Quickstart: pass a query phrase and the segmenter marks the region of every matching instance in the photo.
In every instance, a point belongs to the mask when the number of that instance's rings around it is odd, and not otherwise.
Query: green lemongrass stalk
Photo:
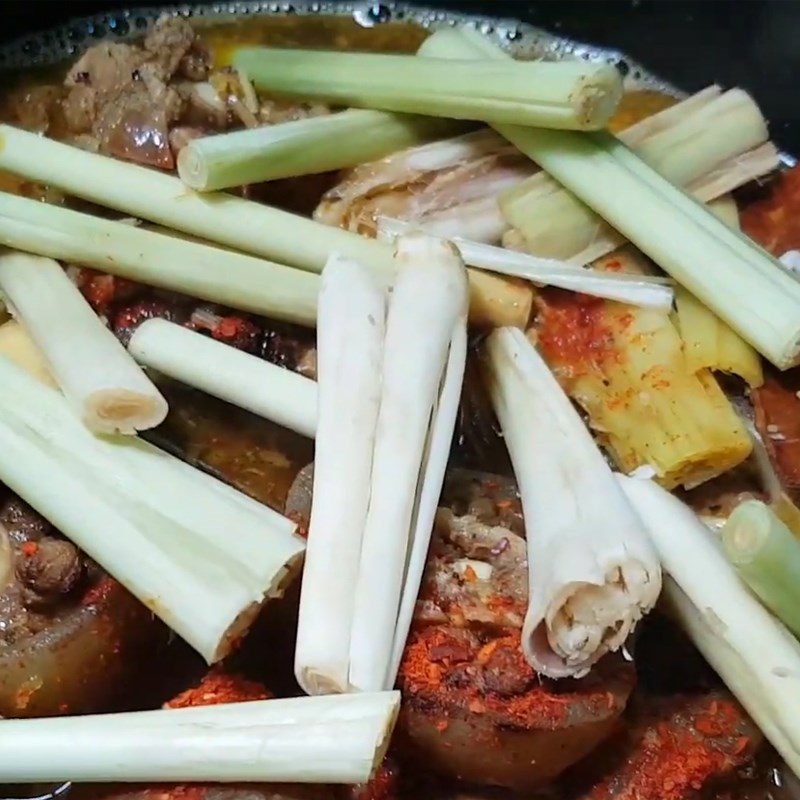
[[[291,534],[295,526],[281,515],[135,437],[96,438],[74,417],[66,400],[9,361],[0,358],[0,479],[69,537],[211,663],[223,657],[254,618],[266,598],[281,595],[288,578],[296,572],[303,549],[302,541]],[[221,539],[220,530],[235,533]]]
[[[11,247],[70,262],[83,264],[134,280],[236,308],[306,325],[314,325],[319,280],[317,276],[250,256],[100,218],[10,194],[0,193],[0,242]]]
[[[392,268],[391,251],[385,245],[313,221],[309,219],[224,193],[197,194],[188,190],[178,177],[93,153],[6,125],[0,125],[0,168],[107,207],[244,252],[251,253],[305,270],[321,272],[331,251],[360,260],[368,266]]]
[[[313,698],[294,698],[236,703],[212,706],[34,720],[5,720],[0,732],[4,758],[0,766],[0,781],[18,783],[55,782],[173,782],[363,783],[369,780],[385,755],[401,701],[398,691],[369,694]]]
[[[800,543],[780,518],[765,504],[756,500],[749,500],[738,505],[722,529],[722,539],[726,554],[740,576],[769,609],[796,635],[800,635]]]
[[[309,437],[315,435],[317,410],[317,390],[314,381],[181,326],[162,319],[150,319],[139,326],[129,342],[128,349],[136,361],[159,372]]]
[[[313,272],[320,272],[333,251],[385,273],[388,281],[394,269],[391,248],[384,243],[270,207],[222,193],[198,194],[187,190],[180,179],[149,169],[89,152],[0,123],[0,168],[36,181],[59,188],[68,193],[196,237]],[[167,287],[245,310],[257,311],[256,302],[263,307],[259,313],[308,324],[313,322],[319,280],[278,268],[250,258],[247,278],[234,282],[217,259],[213,277],[210,269],[197,270],[196,289],[189,285],[198,261],[205,262],[217,250],[195,251],[197,259],[186,258],[188,251],[175,244],[175,259],[167,258],[164,240],[149,240],[161,255],[160,270],[151,262],[143,282],[166,286],[159,273],[181,271],[183,287]],[[0,242],[30,252],[92,265],[108,271],[144,267],[145,258],[137,259],[137,248],[145,240],[111,251],[112,244],[121,240],[93,218],[40,204],[38,212],[11,195],[0,195]],[[529,289],[478,271],[470,272],[471,300],[476,324],[527,324],[532,299]],[[85,225],[82,237],[74,237],[74,227],[80,222]],[[245,262],[240,260],[236,275],[245,271]],[[251,272],[258,264],[262,271],[260,277]],[[246,258],[231,252],[232,259]]]
[[[381,392],[381,379],[387,298],[385,288],[376,283],[373,275],[362,265],[333,256],[323,273],[319,307],[317,364],[318,368],[319,416],[316,435],[312,506],[309,527],[309,540],[300,605],[295,656],[295,674],[300,685],[309,695],[342,692],[349,690],[350,646],[363,533],[370,499],[370,481]]]
[[[524,655],[538,673],[557,678],[584,676],[605,653],[620,649],[640,618],[654,607],[661,588],[661,570],[642,523],[616,482],[603,456],[581,418],[532,344],[520,330],[506,328],[494,331],[487,340],[484,369],[489,391],[514,468],[526,519],[532,520],[532,535],[528,536],[529,604],[522,635]]]
[[[514,62],[501,65],[490,59],[475,64],[468,60],[446,63],[439,59],[421,56],[331,52],[289,49],[244,47],[237,50],[233,57],[234,65],[245,71],[256,87],[264,90],[301,97],[331,100],[346,105],[465,119],[512,123],[562,129],[594,130],[605,126],[622,97],[622,75],[611,65],[576,60],[553,62]]]
[[[646,525],[664,568],[672,580],[665,581],[665,593],[678,619],[696,646],[738,699],[795,773],[800,774],[800,723],[796,711],[800,704],[800,644],[759,602],[739,578],[712,534],[686,505],[651,481],[617,476],[626,494]]]
[[[673,300],[673,290],[663,278],[652,276],[597,272],[565,262],[531,256],[527,254],[453,236],[451,240],[458,248],[465,263],[471,266],[506,275],[523,278],[539,285],[547,285],[630,304],[666,310],[671,308]],[[378,221],[379,231],[383,236],[392,238],[415,229],[421,229],[430,234],[427,226],[383,217]]]
[[[736,88],[722,94],[718,87],[710,87],[670,108],[642,121],[618,134],[620,140],[630,147],[644,160],[675,184],[685,188],[702,201],[710,200],[776,168],[778,164],[777,150],[768,141],[767,125],[757,105],[745,92]],[[508,221],[524,237],[524,247],[536,254],[565,258],[581,263],[590,262],[618,247],[625,239],[546,173],[539,173],[523,183],[504,192],[500,198],[500,205]]]
[[[698,298],[780,369],[787,369],[800,360],[800,284],[785,273],[777,261],[743,234],[730,228],[700,204],[667,181],[610,134],[558,132],[500,124],[497,129],[516,146],[583,201]],[[465,30],[438,32],[426,41],[427,53],[454,58],[485,57],[490,50],[498,60],[507,56],[476,33]]]
[[[467,282],[463,263],[454,247],[442,241],[418,234],[400,238],[397,243],[398,271],[387,314],[381,381],[381,397],[376,429],[369,497],[355,596],[350,645],[350,684],[356,690],[371,691],[394,685],[398,633],[404,644],[408,621],[403,613],[401,633],[398,616],[409,593],[416,597],[422,572],[419,560],[424,560],[443,478],[455,420],[466,357]]]
[[[79,418],[95,433],[117,433],[130,434],[157,426],[165,419],[168,409],[166,401],[113,334],[100,320],[58,263],[50,259],[10,252],[0,255],[0,287],[16,316],[23,321],[32,338],[46,358],[50,369]]]
[[[190,142],[180,151],[177,162],[179,177],[189,188],[200,191],[213,191],[246,184],[299,176],[352,167],[420,143],[451,134],[455,123],[434,118],[355,109],[339,113],[200,138]]]

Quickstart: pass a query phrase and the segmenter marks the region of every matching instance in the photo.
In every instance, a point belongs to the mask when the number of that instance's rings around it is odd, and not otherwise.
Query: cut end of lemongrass
[[[535,534],[528,538],[530,593],[522,640],[527,661],[541,674],[555,678],[584,676],[605,653],[619,649],[640,619],[653,608],[661,589],[661,570],[641,521],[622,493],[587,428],[539,354],[521,331],[499,328],[487,338],[484,367],[488,388],[513,463],[526,518],[536,520]]]
[[[768,537],[772,523],[770,510],[764,503],[754,500],[749,500],[739,504],[728,519],[722,531],[722,540],[729,558],[735,564],[746,564],[752,561]]]
[[[201,150],[194,141],[190,141],[180,150],[177,160],[177,166],[179,177],[187,187],[196,191],[209,191],[209,163]]]
[[[160,394],[156,396],[123,389],[103,389],[92,393],[86,400],[83,420],[88,428],[97,433],[114,434],[112,433],[131,434],[158,426],[166,418],[168,411],[167,402]]]
[[[616,110],[623,95],[623,82],[619,71],[611,64],[587,65],[587,74],[578,80],[571,101],[581,130],[595,130],[605,128]]]
[[[55,260],[9,251],[0,256],[0,288],[13,304],[13,314],[24,323],[31,337],[43,354],[61,389],[89,429],[97,433],[116,433],[131,434],[160,425],[169,410],[166,400],[109,329],[101,322],[79,290]]]

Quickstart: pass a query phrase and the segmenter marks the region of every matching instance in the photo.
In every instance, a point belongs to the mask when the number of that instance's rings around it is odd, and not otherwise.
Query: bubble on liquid
[[[392,17],[392,11],[390,7],[383,3],[366,3],[356,8],[353,12],[353,18],[357,23],[363,27],[370,28],[388,22]]]

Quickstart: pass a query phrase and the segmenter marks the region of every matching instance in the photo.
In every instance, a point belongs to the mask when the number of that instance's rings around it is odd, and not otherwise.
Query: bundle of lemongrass
[[[295,524],[280,514],[134,436],[100,438],[93,435],[73,413],[67,400],[5,357],[0,357],[0,479],[103,567],[210,662],[220,660],[247,629],[266,599],[280,596],[299,569],[303,551],[303,541],[294,534]],[[236,535],[220,539],[220,531],[233,531]]]
[[[800,361],[800,283],[790,277],[776,260],[743,235],[726,224],[666,179],[615,137],[605,132],[577,133],[494,122],[495,129],[683,285],[778,368],[787,369]],[[470,28],[437,31],[420,49],[425,55],[454,60],[493,58],[504,62],[509,56]]]
[[[397,274],[390,294],[363,266],[334,256],[323,274],[318,323],[318,418],[309,544],[300,606],[295,669],[300,684],[309,694],[377,690],[392,687],[410,625],[453,434],[466,357],[467,282],[463,264],[454,248],[442,241],[415,234],[396,241]]]

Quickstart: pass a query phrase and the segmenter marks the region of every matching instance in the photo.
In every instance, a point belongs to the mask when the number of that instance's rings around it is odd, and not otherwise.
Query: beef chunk
[[[22,551],[21,557],[17,561],[17,574],[20,580],[31,593],[31,599],[45,602],[70,592],[77,584],[81,578],[83,567],[79,551],[71,542],[51,537],[45,537],[36,543],[32,543]]]

